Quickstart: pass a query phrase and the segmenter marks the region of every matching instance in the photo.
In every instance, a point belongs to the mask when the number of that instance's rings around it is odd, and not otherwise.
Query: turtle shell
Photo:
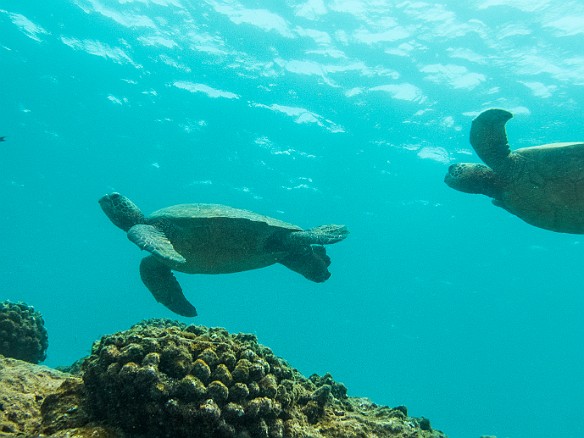
[[[178,204],[155,211],[149,217],[149,221],[166,220],[176,221],[191,220],[213,221],[223,219],[231,219],[234,223],[240,220],[249,221],[256,223],[262,223],[271,227],[276,227],[290,230],[291,231],[301,231],[302,229],[295,225],[246,210],[219,204],[209,204],[198,203],[194,204]]]
[[[503,191],[499,205],[533,225],[554,231],[579,234],[584,232],[584,143],[572,142],[574,143],[555,143],[519,149],[511,154],[514,165],[504,177],[508,181]]]
[[[175,249],[186,259],[186,264],[172,267],[179,271],[189,273],[203,273],[214,274],[236,272],[268,266],[278,261],[290,251],[285,242],[286,237],[290,232],[302,231],[301,227],[249,211],[218,204],[180,204],[161,209],[153,213],[146,219],[146,223],[154,226],[163,231]]]

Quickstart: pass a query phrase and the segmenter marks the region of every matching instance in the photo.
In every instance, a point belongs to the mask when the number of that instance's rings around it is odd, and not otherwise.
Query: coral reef
[[[167,320],[151,320],[135,325],[129,330],[104,337],[94,344],[91,355],[85,359],[79,373],[75,375],[0,356],[0,436],[19,436],[115,438],[179,437],[288,438],[445,438],[444,434],[431,428],[429,420],[408,417],[406,407],[391,408],[376,405],[367,399],[349,397],[345,386],[334,381],[331,375],[305,377],[259,343],[253,334],[229,334],[225,329],[190,326]]]
[[[13,303],[7,301],[0,303],[0,354],[9,357],[22,360],[36,364],[44,361],[46,357],[46,351],[48,347],[48,337],[47,332],[44,326],[44,321],[40,313],[34,310],[34,308],[23,303]]]
[[[362,399],[350,399],[344,386],[334,381],[330,375],[306,378],[259,343],[254,335],[244,334],[231,335],[225,329],[178,325],[158,321],[154,324],[140,324],[127,331],[104,337],[94,345],[92,353],[85,363],[83,377],[91,410],[97,418],[119,427],[131,435],[159,437],[219,437],[264,438],[321,436],[334,437],[400,436],[415,433],[419,436],[442,436],[432,430],[427,419],[419,421],[408,419],[404,409],[380,408]],[[376,421],[383,416],[384,422]]]

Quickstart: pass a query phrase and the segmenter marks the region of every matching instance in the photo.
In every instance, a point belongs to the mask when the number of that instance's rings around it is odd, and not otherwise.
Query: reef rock
[[[56,392],[59,387],[66,379],[67,375],[43,366],[34,365],[23,361],[0,356],[0,435],[21,435],[30,436],[35,434],[40,429],[41,421],[41,405],[47,396]]]
[[[123,433],[115,428],[92,423],[84,408],[85,393],[82,378],[43,366],[5,357],[0,355],[0,436],[5,437],[14,436],[25,437],[110,438],[125,437]]]
[[[348,397],[346,387],[334,381],[331,375],[305,377],[266,347],[259,344],[255,336],[247,334],[229,334],[225,329],[186,325],[166,320],[154,320],[138,324],[129,330],[104,337],[94,344],[91,355],[85,359],[80,372],[81,377],[18,361],[0,358],[0,434],[33,436],[106,438],[113,437],[144,438],[148,437],[247,438],[360,438],[393,437],[445,438],[441,432],[432,430],[429,420],[409,418],[405,407],[390,408],[376,405],[367,399]]]

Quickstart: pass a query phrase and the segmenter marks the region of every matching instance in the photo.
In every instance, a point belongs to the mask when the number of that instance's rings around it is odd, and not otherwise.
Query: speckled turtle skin
[[[328,269],[330,260],[323,245],[339,242],[349,234],[345,225],[323,225],[307,230],[291,224],[246,210],[218,204],[181,204],[163,208],[146,217],[136,205],[126,197],[116,192],[102,197],[99,201],[102,209],[115,225],[127,232],[127,237],[140,248],[152,254],[141,261],[140,270],[142,281],[158,301],[174,312],[183,316],[192,317],[197,315],[195,307],[186,299],[178,282],[171,271],[176,271],[191,274],[225,274],[261,268],[279,263],[315,282],[325,282],[331,275]]]
[[[446,184],[455,189],[469,193],[483,194],[493,198],[493,203],[534,226],[557,232],[579,234],[584,234],[584,142],[568,142],[547,144],[523,148],[513,151],[509,149],[505,126],[506,122],[513,117],[510,112],[500,109],[490,109],[480,114],[472,123],[470,141],[477,154],[487,164],[462,163],[451,165],[445,178]]]

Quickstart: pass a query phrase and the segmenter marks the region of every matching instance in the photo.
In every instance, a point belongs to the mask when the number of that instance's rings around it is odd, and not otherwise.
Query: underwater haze
[[[67,365],[89,353],[92,343],[102,335],[126,329],[142,319],[158,317],[252,333],[305,375],[329,372],[355,396],[365,396],[382,405],[407,405],[410,415],[426,417],[452,438],[495,435],[499,438],[582,438],[584,432],[584,237],[537,229],[492,204],[487,197],[454,191],[442,182],[451,162],[480,162],[468,141],[471,120],[490,106],[507,109],[516,116],[506,124],[511,148],[584,139],[584,3],[574,0],[477,0],[444,2],[367,0],[77,0],[52,2],[0,0],[0,137],[0,224],[2,244],[0,300],[25,301],[43,314],[49,334],[47,366]],[[351,232],[347,240],[329,247],[331,279],[319,285],[281,266],[225,275],[177,275],[187,298],[198,308],[198,318],[180,318],[155,301],[138,276],[142,254],[102,212],[96,200],[114,190],[128,196],[147,213],[176,203],[209,202],[247,209],[307,228],[328,223],[346,224]]]

